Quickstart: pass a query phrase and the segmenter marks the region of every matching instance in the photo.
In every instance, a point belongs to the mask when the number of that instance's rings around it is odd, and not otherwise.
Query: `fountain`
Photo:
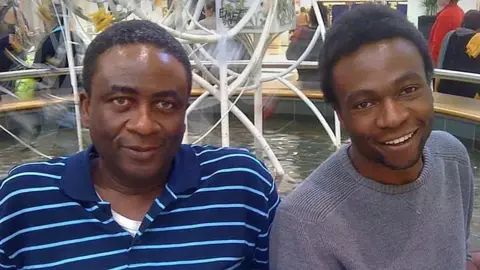
[[[201,73],[193,72],[194,83],[206,91],[195,100],[188,109],[186,121],[188,125],[188,118],[209,96],[213,96],[220,104],[221,110],[220,117],[216,123],[194,141],[189,141],[189,130],[185,133],[184,143],[200,143],[202,139],[208,136],[217,125],[221,125],[221,144],[225,147],[230,146],[229,115],[232,114],[244,125],[254,138],[257,157],[266,157],[273,167],[273,173],[278,180],[288,176],[263,135],[263,106],[262,83],[274,80],[278,80],[292,90],[313,112],[327,132],[334,146],[340,146],[340,126],[337,118],[335,122],[335,133],[331,128],[321,113],[305,94],[286,79],[290,74],[309,53],[318,38],[326,32],[323,24],[318,28],[310,45],[299,60],[282,72],[266,77],[262,75],[262,62],[268,46],[279,34],[295,27],[295,9],[293,0],[247,0],[241,1],[215,0],[215,29],[208,29],[199,24],[199,17],[205,5],[205,0],[179,0],[166,2],[162,1],[128,0],[50,1],[56,15],[60,13],[65,26],[75,29],[75,33],[87,43],[91,41],[92,37],[109,25],[117,21],[133,19],[144,19],[156,21],[182,42],[186,50],[190,55],[196,67]],[[66,46],[69,73],[72,80],[73,98],[75,106],[76,126],[78,142],[78,151],[83,149],[83,134],[79,118],[78,87],[75,66],[73,59],[72,46]],[[236,104],[245,91],[254,90],[254,119],[253,123]],[[232,44],[247,53],[249,61],[239,73],[228,67],[236,61],[231,52]],[[72,43],[70,32],[62,30],[68,45]],[[34,1],[42,12],[48,1]],[[323,21],[317,5],[313,5],[319,22]],[[207,51],[205,46],[215,49]],[[235,100],[231,101],[232,96],[236,96]],[[33,150],[32,146],[26,146]]]

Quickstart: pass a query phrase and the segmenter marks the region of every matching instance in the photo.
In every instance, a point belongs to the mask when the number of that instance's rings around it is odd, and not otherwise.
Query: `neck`
[[[353,145],[348,149],[348,155],[352,163],[355,168],[363,177],[368,178],[379,183],[387,185],[403,185],[408,184],[415,181],[419,176],[423,168],[423,159],[421,158],[412,166],[410,168],[401,170],[395,170],[391,169],[380,163],[376,162],[369,161],[369,159],[361,154]]]
[[[127,177],[123,175],[119,175],[109,168],[101,158],[98,158],[93,161],[93,180],[95,185],[106,189],[110,189],[127,196],[137,196],[148,195],[154,193],[158,193],[162,191],[167,181],[167,173],[160,172],[158,176],[147,179],[135,179],[131,177]]]
[[[110,202],[112,209],[118,213],[133,220],[141,221],[147,213],[155,199],[161,195],[166,184],[167,174],[162,177],[154,177],[152,181],[145,181],[145,179],[125,179],[125,176],[121,177],[110,171],[101,158],[98,158],[93,161],[92,172],[92,176],[95,188],[97,192],[103,200]],[[162,181],[157,180],[162,178]]]

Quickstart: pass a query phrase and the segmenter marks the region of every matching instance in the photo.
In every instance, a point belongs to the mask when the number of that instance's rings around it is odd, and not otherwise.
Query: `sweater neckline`
[[[394,195],[411,192],[411,191],[415,190],[425,184],[430,177],[433,167],[433,156],[426,144],[422,152],[422,157],[424,161],[423,167],[421,172],[418,178],[414,181],[410,183],[403,185],[393,185],[383,184],[363,176],[356,170],[348,154],[348,149],[351,145],[350,144],[342,147],[340,152],[341,156],[341,160],[345,160],[348,162],[342,163],[344,167],[349,173],[359,184],[379,192]]]

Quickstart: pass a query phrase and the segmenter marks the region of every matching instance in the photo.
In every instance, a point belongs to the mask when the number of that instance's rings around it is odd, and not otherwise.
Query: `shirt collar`
[[[95,202],[99,200],[94,188],[91,173],[91,161],[97,154],[94,146],[90,145],[86,150],[78,153],[68,158],[65,162],[65,168],[60,186],[63,191],[70,197],[78,201],[86,201]],[[175,193],[170,195],[175,198],[177,194],[185,193],[188,191],[197,189],[200,183],[200,165],[195,154],[190,145],[181,145],[174,159],[167,186],[163,193]]]

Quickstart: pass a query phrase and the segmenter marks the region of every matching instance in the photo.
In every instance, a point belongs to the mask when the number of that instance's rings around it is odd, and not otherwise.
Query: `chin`
[[[392,170],[405,170],[409,169],[413,167],[419,162],[420,158],[420,157],[418,158],[403,162],[396,161],[390,162],[384,160],[382,163],[383,165]]]
[[[147,163],[137,165],[131,164],[126,165],[128,166],[123,166],[122,170],[125,177],[137,179],[150,179],[154,177],[158,177],[159,173],[163,170],[160,168],[158,168],[158,163],[153,164],[150,162]]]
[[[158,171],[157,173],[153,173],[143,172],[142,173],[136,172],[130,172],[124,175],[128,178],[125,179],[131,179],[130,182],[132,187],[141,187],[145,185],[150,185],[156,182],[155,178],[156,180],[157,178],[159,182],[164,180],[159,177]]]
[[[414,156],[410,156],[410,158],[400,157],[402,158],[386,158],[384,155],[379,162],[381,163],[386,167],[392,170],[396,170],[397,171],[402,170],[406,170],[411,168],[418,164],[418,163],[422,158],[422,151],[420,148],[419,150]]]

